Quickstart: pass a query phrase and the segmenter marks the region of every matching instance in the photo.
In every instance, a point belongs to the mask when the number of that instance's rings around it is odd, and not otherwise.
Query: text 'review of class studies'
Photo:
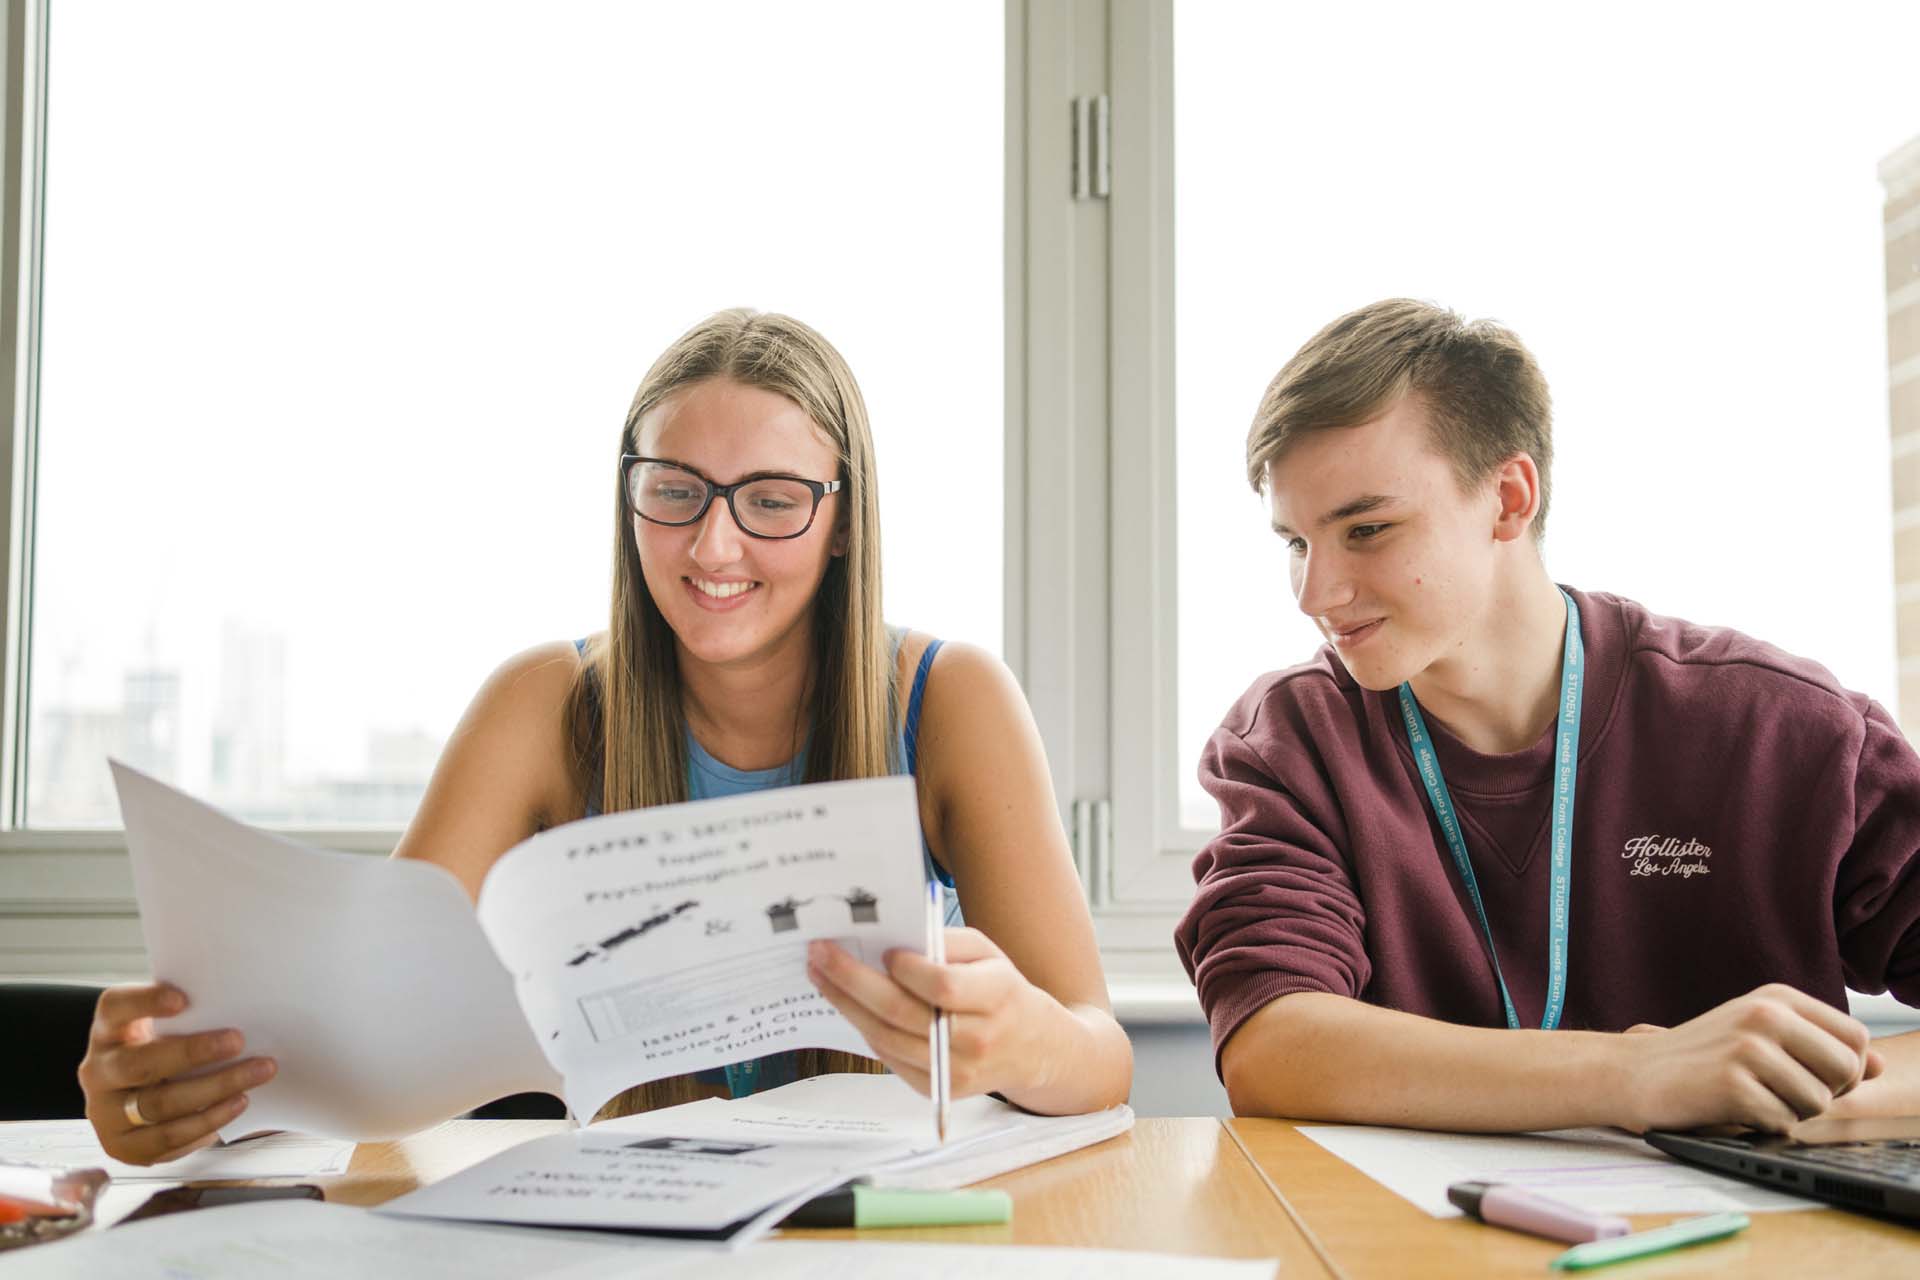
[[[1132,1127],[1133,1114],[1126,1106],[1065,1118],[1032,1115],[986,1095],[955,1103],[947,1143],[940,1144],[929,1125],[926,1099],[892,1075],[840,1074],[814,1077],[737,1100],[713,1098],[594,1124],[584,1129],[533,1139],[377,1208],[376,1212],[417,1218],[611,1229],[744,1244],[759,1236],[807,1199],[855,1180],[883,1187],[937,1190],[958,1187],[1114,1137]]]
[[[113,766],[152,974],[187,991],[192,1007],[159,1026],[166,1033],[240,1027],[249,1053],[274,1056],[280,1069],[223,1138],[269,1128],[358,1140],[392,1139],[513,1092],[554,1092],[580,1120],[632,1085],[800,1047],[867,1052],[860,1034],[814,988],[804,973],[807,942],[830,938],[876,968],[889,948],[927,949],[926,892],[914,782],[905,776],[836,782],[610,814],[551,828],[508,850],[487,874],[476,909],[451,873],[433,864],[319,850],[245,824],[117,761]]]

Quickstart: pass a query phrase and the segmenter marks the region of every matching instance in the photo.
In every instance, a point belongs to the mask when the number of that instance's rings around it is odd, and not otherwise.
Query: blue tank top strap
[[[934,658],[944,641],[934,637],[928,643],[920,657],[911,686],[903,725],[902,738],[905,772],[917,779],[918,750],[917,741],[926,683]],[[943,913],[948,924],[957,925],[963,923],[952,875],[934,854],[923,833],[922,847],[924,864],[929,876],[943,887]]]
[[[934,657],[943,644],[941,638],[930,639],[920,658],[911,687],[905,718],[904,735],[907,773],[917,777],[917,737],[926,682]]]

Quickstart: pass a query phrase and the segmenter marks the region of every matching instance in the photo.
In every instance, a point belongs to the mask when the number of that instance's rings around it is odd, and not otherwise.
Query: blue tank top
[[[785,764],[758,770],[739,770],[718,760],[687,732],[688,799],[703,800],[797,785],[805,779],[805,750]],[[792,1050],[694,1074],[702,1084],[725,1085],[735,1099],[797,1080],[797,1056]],[[926,679],[942,640],[931,639],[921,655],[912,681],[897,750],[893,754],[893,773],[917,776],[917,738]],[[950,926],[963,923],[951,875],[934,856],[923,836],[922,853],[927,877],[941,883],[945,920]],[[587,796],[586,817],[599,815],[599,796]],[[890,629],[895,664],[904,631]],[[584,657],[586,640],[575,640],[577,651]]]

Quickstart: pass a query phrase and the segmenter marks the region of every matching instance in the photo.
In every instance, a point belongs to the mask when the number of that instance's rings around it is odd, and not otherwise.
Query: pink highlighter
[[[1630,1234],[1632,1225],[1623,1217],[1595,1214],[1508,1185],[1474,1181],[1451,1184],[1447,1191],[1449,1201],[1468,1215],[1483,1221],[1559,1241],[1581,1243]]]

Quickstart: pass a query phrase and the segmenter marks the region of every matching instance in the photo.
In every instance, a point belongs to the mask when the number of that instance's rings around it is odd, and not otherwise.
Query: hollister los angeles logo
[[[1683,879],[1710,873],[1711,848],[1692,838],[1684,839],[1655,835],[1630,838],[1623,847],[1621,857],[1629,862],[1629,874],[1638,877],[1678,877]]]

